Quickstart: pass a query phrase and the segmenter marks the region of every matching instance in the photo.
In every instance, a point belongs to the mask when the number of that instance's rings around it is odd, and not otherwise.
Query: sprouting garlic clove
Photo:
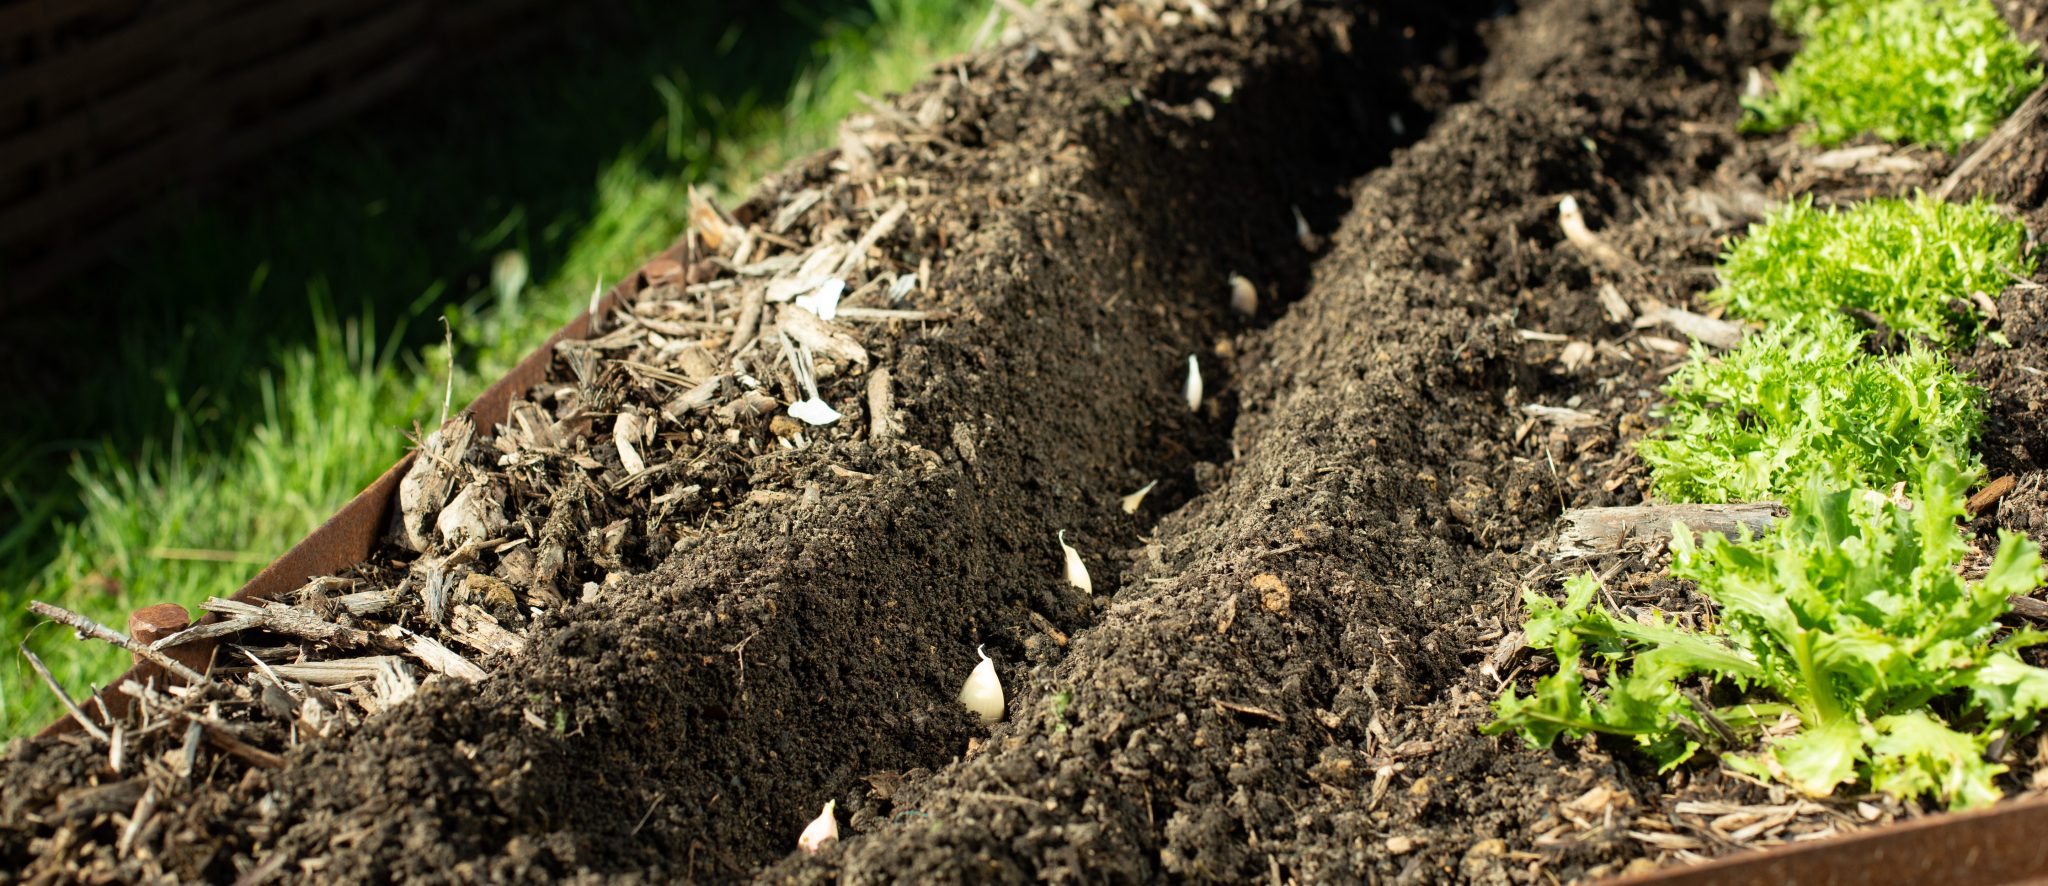
[[[1134,492],[1121,498],[1121,506],[1124,513],[1129,514],[1135,514],[1141,506],[1145,498],[1156,485],[1156,478]]]
[[[828,843],[838,839],[838,831],[835,814],[836,800],[827,800],[820,815],[808,824],[798,839],[798,847],[806,853],[813,854],[821,850]]]
[[[1060,530],[1057,534],[1060,546],[1064,552],[1065,572],[1066,578],[1069,584],[1085,593],[1092,595],[1092,581],[1078,550],[1064,542],[1064,530]]]
[[[1195,355],[1190,354],[1188,358],[1188,373],[1185,388],[1185,398],[1190,411],[1198,410],[1203,396],[1203,384],[1198,361]]]
[[[967,678],[958,700],[986,724],[994,724],[1002,719],[1005,705],[1004,693],[993,664],[980,646],[976,648],[981,661]]]
[[[1256,288],[1247,278],[1237,274],[1231,274],[1229,278],[1230,298],[1230,307],[1238,314],[1245,317],[1250,317],[1256,314],[1258,309],[1258,296]]]

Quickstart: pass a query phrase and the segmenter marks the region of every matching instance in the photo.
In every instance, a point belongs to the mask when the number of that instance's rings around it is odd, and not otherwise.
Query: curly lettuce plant
[[[1710,745],[1735,769],[1821,797],[1849,783],[1903,797],[1929,797],[1954,809],[1984,805],[2001,796],[1995,778],[2005,767],[1985,759],[1988,746],[2001,734],[2025,734],[2048,706],[2048,671],[2021,661],[2017,648],[2048,640],[2048,634],[2025,630],[2002,637],[1995,619],[2008,610],[2007,595],[2030,592],[2043,578],[2039,548],[2024,537],[2004,532],[1984,579],[1965,582],[1956,571],[1970,547],[1957,530],[1965,481],[1953,467],[1936,460],[1918,476],[1909,503],[1895,503],[1881,493],[1815,480],[1789,501],[1790,515],[1761,538],[1731,541],[1715,534],[1699,540],[1681,527],[1673,544],[1674,574],[1693,580],[1719,617],[1699,632],[1656,618],[1639,620],[1604,607],[1592,574],[1569,580],[1562,604],[1534,591],[1525,594],[1529,646],[1554,652],[1559,666],[1524,695],[1510,685],[1494,703],[1497,718],[1485,732],[1518,734],[1535,747],[1596,733],[1630,737],[1666,770]]]
[[[2031,47],[2022,43],[1989,0],[1854,0],[1834,3],[1793,0],[1776,5],[1776,16],[1804,38],[1803,47],[1778,79],[1776,92],[1744,99],[1744,129],[1773,132],[1808,123],[1804,136],[1817,144],[1833,145],[1869,132],[1887,141],[1921,144],[1952,151],[1963,143],[1986,136],[2044,78]]]
[[[1767,321],[1797,321],[1846,309],[1867,310],[1895,330],[1950,346],[1970,343],[1981,321],[1975,308],[1967,307],[1974,292],[1994,296],[2004,289],[2010,274],[2031,275],[2034,265],[2024,225],[2006,217],[1987,200],[1958,205],[1922,194],[1909,199],[1875,199],[1844,209],[1816,207],[1809,196],[1789,203],[1727,247],[1717,268],[1723,285],[1707,297],[1744,317]]]
[[[1658,495],[1675,502],[1726,502],[1770,499],[1792,492],[1805,477],[1818,471],[1859,485],[1886,486],[1912,477],[1930,460],[1960,465],[1974,478],[1977,462],[1971,446],[1983,417],[1977,405],[1981,394],[1939,354],[1915,345],[1897,356],[1876,356],[1863,351],[1861,334],[1842,318],[1821,315],[1804,327],[1780,325],[1756,334],[1717,359],[1694,359],[1674,375],[1663,390],[1671,402],[1660,410],[1667,424],[1637,444]]]

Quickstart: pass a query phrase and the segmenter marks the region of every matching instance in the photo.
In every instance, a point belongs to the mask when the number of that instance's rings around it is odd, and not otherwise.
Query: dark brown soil
[[[892,368],[903,436],[885,441],[840,432],[721,475],[730,510],[700,513],[703,532],[640,526],[650,569],[546,617],[530,650],[472,689],[430,682],[413,704],[292,752],[283,769],[242,771],[227,757],[170,803],[134,854],[116,851],[139,785],[106,775],[105,752],[78,740],[23,742],[0,765],[0,869],[39,878],[542,880],[633,876],[653,880],[964,882],[1221,880],[1533,882],[1599,876],[1666,853],[1630,834],[1689,798],[1784,802],[1702,763],[1660,779],[1623,749],[1595,743],[1539,751],[1477,733],[1513,660],[1492,657],[1518,622],[1517,594],[1556,577],[1542,550],[1561,508],[1641,501],[1644,475],[1627,450],[1674,355],[1602,310],[1598,289],[1686,304],[1709,285],[1718,242],[1760,201],[1814,183],[1799,164],[1732,133],[1745,69],[1776,54],[1762,0],[1541,0],[1508,15],[1491,3],[1211,3],[1218,21],[1166,23],[1130,9],[1060,11],[1025,44],[958,66],[945,143],[916,173],[911,214],[885,247],[936,274],[914,298],[956,322],[891,328],[866,342]],[[2000,392],[1990,441],[2030,471],[2048,452],[2026,350],[1992,354],[1978,371]],[[1010,693],[1007,719],[983,728],[954,699],[984,644]],[[1604,269],[1561,240],[1557,202],[1568,194],[1637,268]],[[793,853],[795,835],[827,799],[839,802],[843,841],[813,857]],[[740,213],[763,213],[789,192],[842,179],[826,155],[793,170]],[[1093,598],[1065,585],[1056,531],[1080,548],[1096,580]],[[1226,278],[1247,276],[1265,297],[1253,319],[1230,313]],[[2036,341],[2037,302],[2007,295],[2007,333]],[[1180,398],[1187,355],[1199,359],[1210,396],[1192,413]],[[1561,428],[1524,410],[1530,404],[1590,412],[1586,426]],[[1640,577],[1616,583],[1630,601],[1679,591]],[[1133,516],[1118,499],[1154,479],[1160,484]],[[1563,363],[1564,341],[1598,346],[1584,362]],[[1328,248],[1300,242],[1297,208]]]

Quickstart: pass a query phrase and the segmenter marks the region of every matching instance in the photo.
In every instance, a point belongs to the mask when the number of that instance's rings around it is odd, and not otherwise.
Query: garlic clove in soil
[[[827,843],[837,840],[838,832],[835,814],[836,800],[827,800],[820,815],[808,824],[798,839],[798,847],[807,854],[814,854],[822,849]]]
[[[1145,498],[1156,485],[1156,478],[1134,492],[1121,498],[1121,506],[1124,513],[1129,514],[1135,514],[1141,506]]]
[[[1195,355],[1190,354],[1188,358],[1188,373],[1185,388],[1185,398],[1190,411],[1198,410],[1203,396],[1203,384],[1200,372],[1199,364]]]
[[[812,397],[789,405],[787,411],[789,415],[814,426],[828,425],[840,419],[842,415],[822,400]]]
[[[1057,536],[1064,554],[1065,574],[1069,584],[1085,593],[1092,595],[1092,581],[1078,551],[1064,541],[1064,530],[1060,530]]]
[[[1258,296],[1256,287],[1246,278],[1236,273],[1229,276],[1230,298],[1230,307],[1238,314],[1245,317],[1250,317],[1256,314],[1258,309]]]
[[[977,646],[980,661],[965,683],[957,699],[972,712],[978,715],[985,724],[994,724],[1003,718],[1005,700],[1003,690],[991,659],[987,657],[982,647]]]
[[[811,312],[822,320],[830,321],[835,319],[836,311],[845,287],[844,281],[835,278],[827,280],[810,293],[796,296],[793,302],[795,306]]]

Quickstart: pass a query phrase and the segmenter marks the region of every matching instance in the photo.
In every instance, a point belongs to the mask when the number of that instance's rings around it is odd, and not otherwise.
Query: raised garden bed
[[[73,732],[18,744],[0,765],[0,867],[30,879],[530,879],[637,874],[651,879],[1509,881],[1596,878],[1866,830],[1872,843],[1795,868],[1699,868],[1700,878],[1885,864],[1886,828],[1926,810],[1882,795],[1811,801],[1698,760],[1661,775],[1624,744],[1589,740],[1541,750],[1479,732],[1502,685],[1521,676],[1520,593],[1591,567],[1625,600],[1683,611],[1683,591],[1644,549],[1553,560],[1561,511],[1643,501],[1649,474],[1633,449],[1699,315],[1722,239],[1796,192],[1849,197],[1940,183],[1951,158],[1878,146],[1829,152],[1735,132],[1746,70],[1785,56],[1763,4],[1552,0],[1500,16],[1495,3],[1340,6],[1254,3],[1046,11],[1000,52],[960,63],[844,131],[841,147],[788,171],[728,216],[705,204],[689,239],[613,293],[586,341],[556,344],[487,402],[472,446],[459,419],[379,485],[341,529],[267,573],[256,590],[345,631],[219,606],[264,628],[224,640],[208,686],[151,697],[103,739]],[[1978,529],[2041,523],[2037,289],[2018,286],[1999,302],[2010,350],[1983,343],[1967,362],[1991,392],[1983,456],[1992,475],[2020,478]],[[1005,719],[987,727],[955,701],[982,646],[1008,693]],[[815,855],[795,852],[797,833],[833,800],[842,838]],[[829,324],[780,301],[846,283]],[[2032,738],[2012,745],[2011,794],[2030,789]],[[816,426],[785,408],[816,397],[842,417]],[[1061,533],[1089,572],[1092,595],[1069,580]],[[1190,409],[1190,354],[1203,382]]]

